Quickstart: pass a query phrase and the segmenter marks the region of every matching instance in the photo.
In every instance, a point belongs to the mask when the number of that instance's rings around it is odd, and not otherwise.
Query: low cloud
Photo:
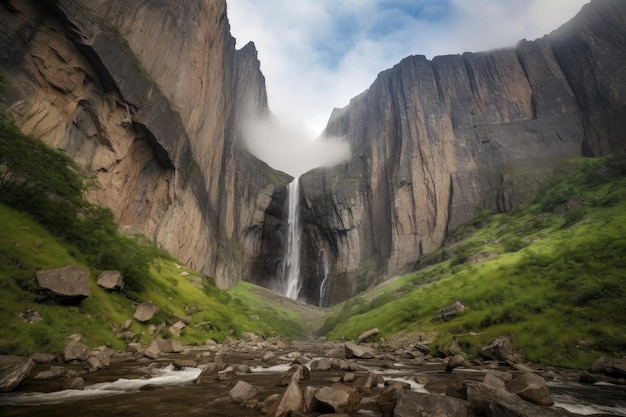
[[[242,130],[247,148],[253,155],[269,164],[273,168],[287,173],[295,177],[317,167],[330,167],[349,159],[350,155],[350,147],[342,138],[334,137],[319,137],[313,140],[301,126],[294,125],[290,126],[280,122],[276,119],[271,117],[247,122],[243,125]]]

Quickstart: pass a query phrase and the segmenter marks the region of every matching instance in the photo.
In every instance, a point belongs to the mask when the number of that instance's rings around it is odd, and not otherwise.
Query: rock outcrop
[[[623,132],[626,127],[626,74],[622,70],[626,65],[626,3],[618,0],[592,1],[571,21],[549,35],[534,41],[521,41],[514,48],[436,57],[429,61],[423,56],[410,56],[389,70],[382,72],[368,90],[353,99],[347,107],[334,110],[325,131],[330,136],[344,137],[353,147],[352,160],[333,169],[312,171],[300,177],[304,228],[301,269],[305,275],[304,291],[312,303],[316,303],[322,278],[317,275],[318,254],[324,252],[331,261],[331,295],[334,303],[360,292],[382,276],[392,276],[412,267],[422,256],[438,248],[449,231],[468,221],[483,209],[508,212],[530,201],[537,191],[564,162],[574,157],[600,155],[625,148]]]
[[[142,233],[189,266],[202,271],[224,288],[255,272],[272,245],[262,243],[282,220],[282,204],[273,200],[280,197],[289,178],[272,170],[245,151],[238,127],[244,118],[269,114],[264,79],[260,71],[254,45],[249,44],[237,51],[226,16],[226,1],[194,0],[181,4],[164,1],[137,2],[96,0],[87,3],[69,0],[11,0],[0,5],[0,72],[7,78],[6,100],[2,105],[24,131],[55,147],[64,149],[84,171],[95,177],[96,186],[89,191],[89,199],[112,210],[121,227],[131,233]]]

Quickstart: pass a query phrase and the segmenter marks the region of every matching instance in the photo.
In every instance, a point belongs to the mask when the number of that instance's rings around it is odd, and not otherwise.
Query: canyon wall
[[[537,191],[565,162],[573,157],[599,155],[624,149],[626,142],[626,2],[619,0],[593,0],[572,20],[549,35],[534,41],[522,41],[512,48],[486,52],[434,57],[431,61],[422,56],[410,56],[389,70],[382,72],[368,90],[353,99],[347,107],[334,110],[326,130],[329,136],[343,136],[353,147],[352,161],[333,169],[313,171],[301,177],[303,216],[304,220],[303,255],[304,292],[311,303],[319,303],[320,269],[320,255],[328,256],[331,266],[331,295],[321,303],[331,304],[358,293],[374,283],[412,268],[421,257],[439,247],[449,231],[469,220],[484,209],[509,212],[531,200]]]
[[[237,125],[245,118],[268,115],[264,78],[260,71],[254,45],[249,44],[237,51],[227,20],[225,0],[193,0],[182,2],[151,0],[138,2],[101,0],[85,2],[65,0],[9,0],[0,3],[0,71],[8,81],[3,106],[25,132],[66,151],[95,182],[88,195],[90,200],[111,209],[123,230],[147,236],[189,266],[201,270],[223,287],[229,287],[242,278],[263,279],[255,275],[269,252],[276,253],[275,244],[263,244],[263,240],[272,238],[281,224],[284,185],[290,178],[274,171],[245,151]]]

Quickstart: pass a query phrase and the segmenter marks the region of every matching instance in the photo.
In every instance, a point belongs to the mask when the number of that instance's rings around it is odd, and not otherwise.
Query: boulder
[[[158,306],[150,302],[145,302],[137,305],[136,310],[133,316],[137,321],[144,322],[151,320],[158,310]]]
[[[64,350],[62,355],[65,362],[69,362],[74,360],[85,361],[89,358],[89,351],[86,345],[80,342],[76,341],[70,341],[66,346]]]
[[[31,354],[31,359],[37,364],[51,363],[52,362],[56,359],[56,355],[49,353],[36,353],[32,355]]]
[[[331,369],[331,362],[329,359],[321,358],[322,359],[317,359],[312,361],[311,366],[311,370],[316,370],[323,371]]]
[[[195,360],[189,359],[176,359],[173,364],[174,365],[175,369],[179,370],[183,368],[195,368],[199,365],[198,364]]]
[[[126,320],[121,324],[120,329],[121,331],[125,331],[129,330],[132,325],[132,320],[128,319],[129,320]]]
[[[525,400],[537,405],[546,406],[551,406],[554,402],[550,390],[547,386],[545,380],[540,376],[529,372],[525,372],[514,376],[512,380],[506,384],[506,388],[511,392],[516,394]]]
[[[162,353],[181,353],[184,349],[180,341],[171,339],[155,339],[154,342],[156,342],[159,348]]]
[[[101,272],[97,279],[97,284],[106,290],[122,290],[124,287],[123,275],[122,275],[121,271],[115,270],[109,270]]]
[[[446,358],[448,359],[446,365],[446,372],[450,372],[454,369],[461,366],[470,366],[469,361],[468,363],[466,359],[463,355],[459,354],[457,354],[452,357]]]
[[[505,390],[499,389],[479,382],[469,381],[465,381],[465,395],[470,404],[470,408],[475,415],[483,415],[495,417],[506,417],[510,416],[521,417],[564,417],[573,415],[563,410],[550,407],[539,406],[523,400],[518,396]]]
[[[186,325],[183,321],[179,320],[170,327],[170,332],[174,335],[179,337],[182,331],[186,326]]]
[[[27,357],[4,355],[0,355],[0,392],[6,392],[14,390],[29,374],[35,366],[35,362],[31,358]]]
[[[353,388],[340,384],[333,384],[333,387],[324,386],[314,395],[319,405],[319,411],[325,412],[346,413],[351,413],[358,410],[361,399],[361,395]]]
[[[602,357],[594,362],[590,368],[590,371],[594,373],[602,373],[608,376],[619,378],[626,378],[626,358],[617,359],[615,358],[606,358]]]
[[[315,394],[318,392],[319,388],[310,386],[306,386],[303,391],[304,407],[304,411],[309,413],[313,412],[318,408],[318,404],[315,398]]]
[[[293,381],[299,381],[310,378],[310,371],[306,366],[302,365],[296,365],[289,368],[289,370],[282,374],[276,386],[285,386],[289,385]]]
[[[432,321],[438,321],[447,320],[455,316],[468,309],[468,308],[459,301],[455,301],[454,303],[439,310],[432,316]]]
[[[479,355],[487,359],[504,362],[511,364],[517,363],[520,359],[519,356],[515,354],[512,340],[508,337],[502,336],[490,342],[481,348]]]
[[[85,385],[85,380],[81,377],[78,377],[70,379],[62,385],[62,389],[65,390],[83,390]]]
[[[251,399],[257,394],[257,390],[254,386],[247,382],[240,379],[235,385],[229,392],[230,397],[237,402],[243,403]]]
[[[374,352],[371,348],[364,346],[358,345],[352,342],[347,342],[344,344],[345,354],[346,358],[350,359],[351,358],[369,359],[374,357]]]
[[[304,411],[305,404],[303,396],[297,381],[292,381],[285,390],[269,409],[268,413],[268,417],[284,417],[288,416],[293,412],[299,412]]]
[[[457,398],[434,394],[428,394],[404,390],[394,390],[395,406],[393,413],[393,417],[440,416],[453,416],[455,417],[470,416],[470,405],[467,401]]]
[[[48,270],[42,270],[37,272],[36,279],[38,286],[51,294],[51,298],[61,302],[72,303],[78,303],[89,296],[89,270],[82,266],[69,266]]]
[[[486,373],[482,382],[497,389],[502,389],[502,390],[506,389],[506,383],[501,379],[495,375],[491,373]]]
[[[368,339],[375,336],[379,334],[379,329],[377,328],[373,328],[363,333],[356,339],[355,344],[359,344]]]
[[[220,363],[214,362],[208,362],[196,380],[196,384],[208,384],[214,382],[218,377],[219,372],[223,369],[224,365]]]

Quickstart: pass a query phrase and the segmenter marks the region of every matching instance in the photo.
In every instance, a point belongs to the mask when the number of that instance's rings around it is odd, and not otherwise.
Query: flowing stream
[[[299,177],[297,177],[288,185],[288,231],[284,255],[282,275],[283,283],[283,293],[286,297],[296,300],[300,290],[302,286],[300,275],[300,249],[301,231],[299,219]]]
[[[328,280],[329,276],[329,267],[328,258],[324,249],[320,249],[320,254],[322,262],[323,274],[323,279],[320,285],[319,296],[319,306],[320,308],[329,306],[328,299],[330,287]]]

